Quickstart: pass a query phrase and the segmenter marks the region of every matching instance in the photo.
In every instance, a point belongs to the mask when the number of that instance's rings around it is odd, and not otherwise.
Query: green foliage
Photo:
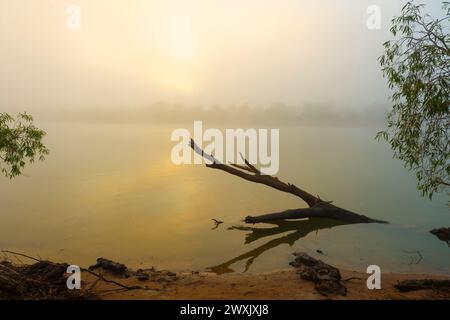
[[[6,177],[13,178],[21,174],[27,162],[33,163],[36,159],[43,161],[45,155],[48,155],[49,151],[42,142],[42,140],[46,133],[33,125],[33,117],[25,113],[20,113],[16,119],[6,113],[0,113],[0,167],[1,171]]]
[[[385,50],[383,55],[379,58],[383,73],[392,91],[392,109],[387,116],[387,129],[377,134],[377,139],[388,141],[394,152],[395,157],[403,160],[407,168],[415,172],[418,182],[418,188],[422,194],[431,197],[436,192],[450,186],[450,115],[449,111],[450,101],[449,97],[450,87],[450,37],[449,33],[450,13],[450,2],[443,2],[444,17],[439,19],[434,18],[427,14],[423,14],[424,5],[408,2],[403,8],[400,16],[396,17],[392,20],[391,34],[396,38],[383,44]]]

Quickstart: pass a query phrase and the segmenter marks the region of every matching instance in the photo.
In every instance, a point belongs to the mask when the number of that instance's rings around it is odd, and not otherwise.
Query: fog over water
[[[278,109],[278,113],[286,112],[285,119],[303,113],[303,119],[339,116],[346,118],[358,117],[380,119],[387,108],[389,92],[381,75],[377,59],[382,50],[381,44],[390,37],[388,30],[390,19],[399,12],[405,1],[259,0],[238,1],[234,0],[173,0],[165,1],[119,0],[114,1],[22,0],[18,1],[0,0],[0,37],[1,41],[0,62],[0,103],[2,110],[11,111],[29,110],[39,119],[72,120],[76,119],[106,121],[134,121],[132,117],[145,119],[150,110],[168,104],[176,111],[180,106],[217,110],[218,106],[225,109],[242,108],[260,109],[283,105],[291,107]],[[71,31],[66,27],[68,16],[66,9],[71,3],[81,7],[81,29]],[[381,30],[369,30],[366,26],[368,6],[376,4],[381,8]],[[430,10],[438,12],[440,1],[428,1]],[[170,113],[165,118],[174,119]]]
[[[384,114],[389,108],[389,92],[377,59],[382,53],[382,43],[391,38],[389,31],[390,20],[399,13],[405,1],[379,0],[45,0],[0,0],[0,112],[30,111],[39,127],[46,131],[45,143],[51,152],[44,162],[27,166],[23,175],[12,180],[0,178],[0,247],[85,266],[104,256],[136,268],[153,265],[171,270],[210,270],[217,273],[270,271],[287,267],[293,251],[301,250],[313,255],[322,250],[330,264],[361,270],[372,264],[380,265],[384,271],[449,274],[448,246],[428,231],[448,224],[447,194],[438,194],[432,201],[419,195],[414,174],[405,169],[401,161],[394,159],[389,145],[373,140],[377,131],[385,127]],[[389,225],[349,225],[318,219],[291,221],[275,226],[256,226],[252,229],[240,228],[243,217],[306,206],[299,198],[198,165],[175,165],[170,157],[174,142],[170,141],[171,133],[181,127],[191,130],[194,120],[202,120],[205,127],[227,128],[250,127],[278,128],[280,132],[280,180],[292,183],[341,207],[378,219],[389,221]],[[378,5],[381,11],[381,30],[369,30],[366,25],[368,5]],[[74,4],[81,8],[81,30],[67,29],[67,7]],[[440,1],[426,1],[431,12],[439,13]],[[225,223],[214,230],[211,219],[222,219]],[[417,251],[424,257],[418,262]]]

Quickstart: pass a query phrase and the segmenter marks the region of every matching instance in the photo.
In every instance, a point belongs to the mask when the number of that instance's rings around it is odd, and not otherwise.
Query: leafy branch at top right
[[[449,97],[450,89],[450,2],[442,2],[443,17],[436,18],[424,13],[425,5],[412,2],[407,3],[403,8],[400,15],[392,20],[391,32],[395,39],[384,43],[384,53],[379,60],[384,75],[392,92],[392,108],[387,115],[387,128],[375,136],[379,140],[386,140],[390,145],[396,158],[402,160],[407,168],[415,172],[420,192],[431,199],[434,193],[448,189],[450,185],[450,115],[449,111],[450,101]]]

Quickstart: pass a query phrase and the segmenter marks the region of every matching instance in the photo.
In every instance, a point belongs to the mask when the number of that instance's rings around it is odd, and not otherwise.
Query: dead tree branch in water
[[[370,218],[335,206],[329,202],[324,201],[319,197],[299,188],[293,184],[286,183],[273,176],[263,174],[254,166],[250,164],[247,160],[243,158],[245,165],[235,164],[228,165],[221,163],[211,155],[205,153],[191,138],[190,146],[195,152],[204,158],[207,162],[206,167],[221,170],[233,175],[254,183],[262,184],[278,190],[284,192],[292,194],[300,198],[308,204],[309,208],[294,209],[290,210],[257,216],[249,216],[245,218],[245,222],[253,224],[288,219],[297,219],[317,217],[329,218],[352,223],[387,223],[387,222]]]

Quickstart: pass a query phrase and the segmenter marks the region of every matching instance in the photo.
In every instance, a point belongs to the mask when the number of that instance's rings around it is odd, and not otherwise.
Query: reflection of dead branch
[[[418,264],[423,260],[423,257],[420,251],[409,251],[403,250],[404,252],[409,254],[412,255],[417,255],[418,257],[418,258],[415,262],[413,256],[410,256],[410,260],[409,265]]]
[[[225,222],[221,221],[220,221],[216,219],[212,219],[212,221],[213,221],[215,225],[212,229],[213,230],[219,229],[218,228],[219,226]]]
[[[260,246],[219,265],[208,268],[208,270],[217,274],[222,274],[235,272],[230,266],[240,261],[245,261],[245,266],[244,273],[248,270],[256,258],[265,252],[270,250],[283,244],[287,244],[291,247],[297,241],[315,230],[332,228],[336,226],[350,224],[343,222],[330,219],[316,218],[311,218],[311,219],[295,221],[284,221],[270,222],[277,227],[267,228],[261,228],[239,227],[235,226],[229,228],[229,230],[252,231],[246,237],[245,244],[249,244],[257,240],[267,237],[279,234],[287,234],[272,240]]]
[[[230,267],[231,265],[240,261],[245,261],[245,268],[244,272],[248,271],[248,270],[256,258],[260,256],[263,253],[282,244],[288,244],[291,246],[302,236],[297,232],[293,232],[287,235],[270,241],[263,245],[219,265],[207,268],[207,270],[217,274],[222,274],[235,272]]]

